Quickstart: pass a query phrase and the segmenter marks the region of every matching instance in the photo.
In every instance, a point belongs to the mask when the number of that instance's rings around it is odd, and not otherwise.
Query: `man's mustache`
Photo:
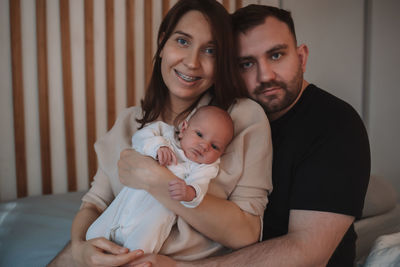
[[[271,81],[269,82],[265,82],[260,84],[254,91],[255,94],[260,94],[264,92],[266,90],[270,88],[277,87],[279,87],[285,90],[287,89],[287,85],[283,82],[275,81]]]

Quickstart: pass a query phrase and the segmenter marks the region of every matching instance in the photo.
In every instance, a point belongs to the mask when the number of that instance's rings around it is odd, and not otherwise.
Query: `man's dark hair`
[[[232,15],[232,20],[235,34],[237,37],[239,33],[244,33],[248,30],[256,26],[263,24],[266,18],[270,17],[274,17],[280,21],[285,23],[288,27],[290,31],[293,35],[295,42],[297,43],[294,24],[290,11],[270,6],[252,4],[245,7],[239,9],[234,13]]]

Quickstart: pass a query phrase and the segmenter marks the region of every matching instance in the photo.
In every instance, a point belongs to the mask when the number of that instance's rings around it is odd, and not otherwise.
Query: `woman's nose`
[[[190,69],[195,69],[199,67],[200,65],[199,54],[199,50],[197,49],[190,49],[187,54],[184,60],[184,64]]]

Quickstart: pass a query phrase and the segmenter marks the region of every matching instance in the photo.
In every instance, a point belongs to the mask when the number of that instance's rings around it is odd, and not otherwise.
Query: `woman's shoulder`
[[[241,99],[237,99],[230,109],[229,112],[232,118],[235,123],[238,121],[246,121],[250,123],[263,122],[267,122],[268,124],[268,120],[266,115],[262,107],[258,103],[251,99],[247,98],[239,98]]]

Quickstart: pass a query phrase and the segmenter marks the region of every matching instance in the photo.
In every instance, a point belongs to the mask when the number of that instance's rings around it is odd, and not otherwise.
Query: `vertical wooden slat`
[[[223,0],[223,5],[228,12],[230,11],[230,0]]]
[[[97,168],[97,164],[96,155],[94,149],[94,144],[96,140],[96,124],[95,103],[94,60],[94,19],[93,0],[85,0],[84,4],[85,20],[85,64],[86,86],[86,111],[87,133],[88,168],[89,184],[93,179]]]
[[[165,16],[168,12],[170,8],[170,1],[168,0],[162,0],[162,16],[165,17]]]
[[[14,130],[15,140],[16,173],[17,183],[17,197],[23,197],[27,196],[27,174],[26,155],[25,132],[24,103],[23,80],[22,51],[21,20],[21,9],[20,0],[10,0],[9,6],[10,10],[10,24],[11,46],[12,79],[13,93]]]
[[[115,61],[114,28],[114,0],[106,0],[105,3],[106,25],[106,60],[107,100],[107,113],[108,115],[107,120],[108,130],[112,127],[115,121],[116,115],[116,106],[115,69]]]
[[[134,21],[134,17],[135,11],[134,7],[135,5],[133,0],[126,0],[126,58],[127,56],[126,63],[126,72],[127,82],[126,86],[127,92],[127,106],[134,106],[136,102],[135,93],[135,51],[134,38],[135,34],[134,27],[135,26]]]
[[[74,124],[73,109],[73,101],[72,78],[71,53],[70,30],[69,4],[69,0],[60,0],[60,18],[61,36],[62,58],[63,94],[64,100],[64,111],[66,143],[68,187],[68,191],[76,191],[77,187],[76,167],[75,156]]]
[[[236,10],[242,7],[242,0],[236,0],[235,2],[235,6]]]
[[[145,23],[145,85],[147,86],[150,80],[152,72],[152,0],[146,0],[145,2],[144,11],[145,19],[144,17]]]
[[[41,162],[42,176],[42,194],[51,194],[52,192],[51,160],[50,143],[50,131],[49,108],[48,76],[47,53],[47,44],[46,37],[47,33],[46,10],[46,0],[36,0],[36,23],[37,45],[38,82],[39,100],[40,137]]]

